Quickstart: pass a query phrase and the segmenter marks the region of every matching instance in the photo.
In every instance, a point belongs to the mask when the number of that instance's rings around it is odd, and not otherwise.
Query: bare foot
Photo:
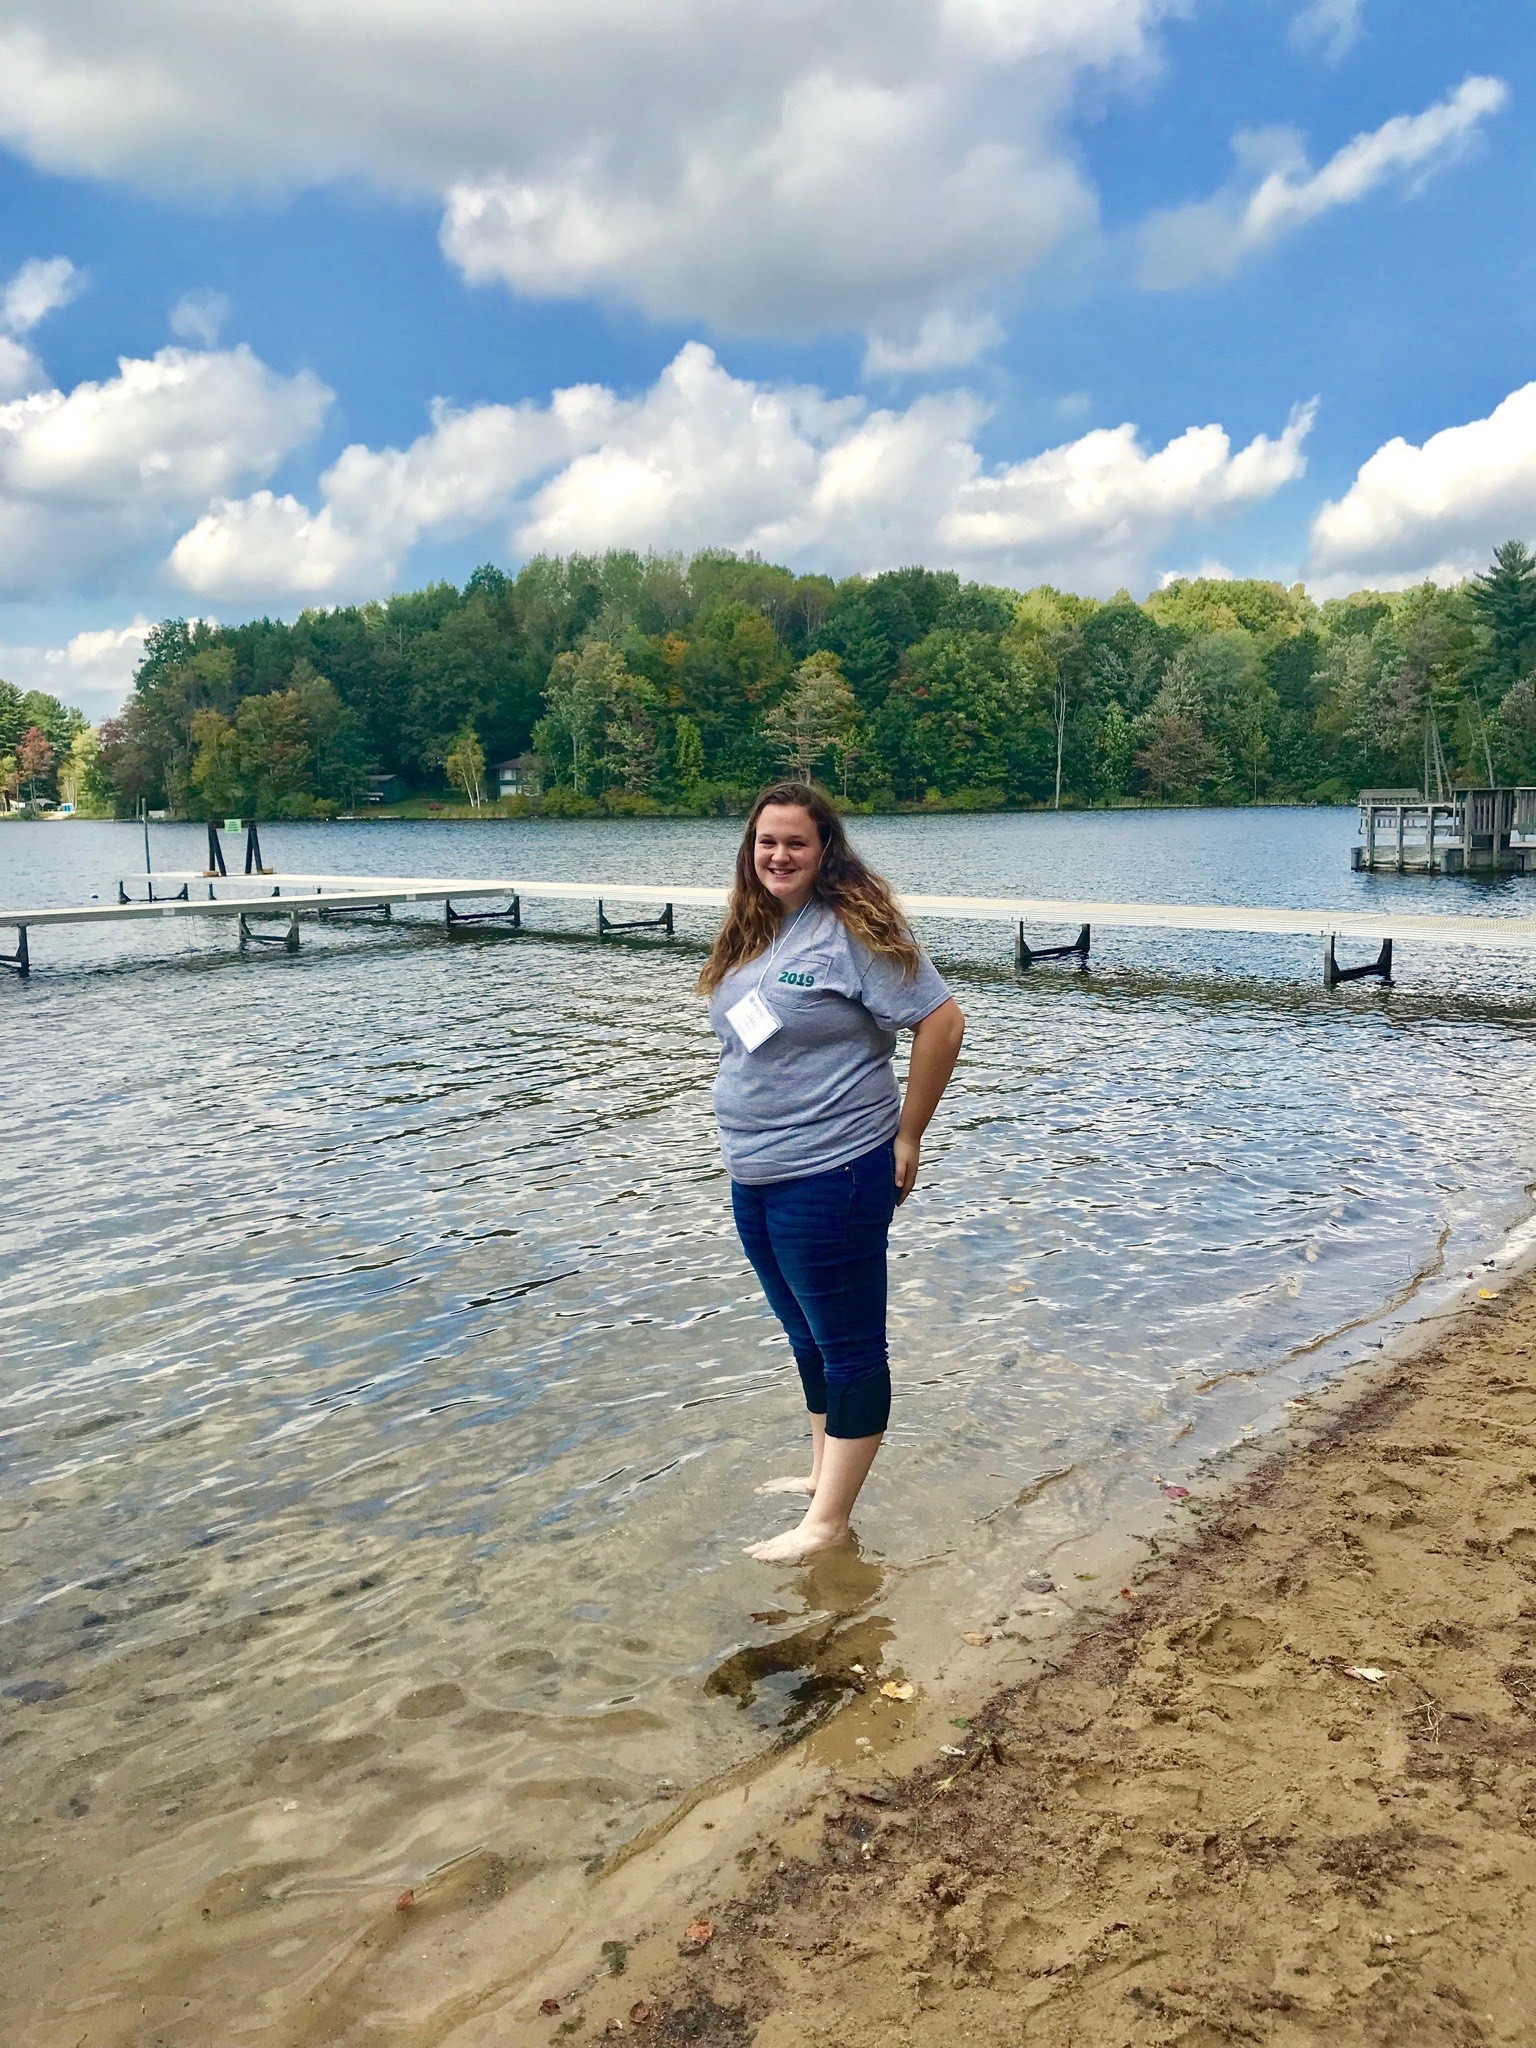
[[[785,1494],[814,1496],[815,1484],[811,1479],[793,1475],[784,1475],[768,1480],[754,1490],[759,1495],[776,1495]]]
[[[775,1538],[747,1547],[744,1553],[758,1561],[770,1563],[798,1563],[844,1542],[850,1534],[848,1523],[815,1525],[808,1518],[794,1529]]]

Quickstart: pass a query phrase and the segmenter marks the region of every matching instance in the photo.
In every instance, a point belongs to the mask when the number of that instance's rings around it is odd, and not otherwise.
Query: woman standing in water
[[[739,850],[727,915],[698,982],[723,1051],[713,1099],[740,1238],[796,1358],[812,1423],[811,1476],[774,1481],[761,1491],[809,1493],[811,1502],[797,1528],[748,1550],[763,1562],[798,1562],[840,1541],[887,1427],[891,1397],[886,1330],[886,1242],[894,1208],[911,1194],[918,1176],[921,1139],[948,1084],[961,1046],[965,1021],[944,982],[916,944],[887,884],[859,860],[828,797],[808,784],[785,781],[757,797]],[[900,1095],[892,1061],[898,1027],[915,1031],[905,1100]]]

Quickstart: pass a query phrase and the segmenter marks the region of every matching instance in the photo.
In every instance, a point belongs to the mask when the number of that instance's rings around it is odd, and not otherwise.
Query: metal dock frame
[[[322,906],[317,909],[316,915],[319,921],[354,922],[369,924],[393,922],[393,906],[387,899],[373,904],[360,904],[331,908]]]
[[[179,890],[174,891],[169,895],[156,896],[154,892],[154,875],[147,876],[148,894],[144,901],[149,904],[166,903],[189,900],[190,883],[184,881]],[[120,877],[117,884],[119,906],[131,905],[141,900],[130,897],[123,881]]]
[[[451,898],[445,898],[445,923],[449,928],[468,924],[491,923],[503,925],[512,932],[520,932],[524,929],[521,912],[521,896],[513,893],[510,904],[506,908],[472,912],[455,911]]]
[[[242,949],[249,944],[281,946],[290,953],[297,953],[300,948],[299,914],[297,908],[268,910],[264,908],[249,907],[241,910],[238,921],[239,943]],[[286,929],[280,933],[269,933],[253,929],[249,921],[252,916],[286,919]]]
[[[1332,990],[1341,983],[1378,976],[1385,986],[1392,986],[1393,941],[1390,937],[1383,940],[1377,957],[1374,961],[1347,968],[1337,966],[1335,946],[1337,934],[1330,934],[1325,937],[1323,949],[1323,975],[1325,989]]]
[[[613,921],[606,916],[603,898],[598,897],[596,909],[597,933],[600,938],[613,933],[652,930],[663,930],[669,939],[674,936],[674,916],[673,905],[670,901],[666,903],[660,915],[654,918],[623,921]]]
[[[1021,921],[1017,926],[1015,941],[1014,964],[1016,969],[1022,971],[1043,960],[1074,958],[1080,970],[1087,971],[1091,939],[1091,925],[1085,922],[1081,925],[1077,938],[1069,944],[1050,947],[1031,947],[1025,938],[1025,924]]]

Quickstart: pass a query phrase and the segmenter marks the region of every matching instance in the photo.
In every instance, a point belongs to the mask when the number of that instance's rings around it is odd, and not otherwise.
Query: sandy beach
[[[1420,1330],[1415,1346],[1307,1414],[1206,1509],[1191,1501],[1186,1540],[1147,1562],[1040,1675],[917,1737],[929,1754],[915,1769],[853,1762],[738,1865],[748,1876],[697,1891],[687,1928],[665,1926],[573,1984],[540,1983],[546,2009],[502,2010],[496,2039],[572,2039],[621,2030],[648,2041],[787,2048],[1016,2043],[1066,2048],[1215,2048],[1215,2044],[1529,2044],[1536,2036],[1536,1283],[1476,1286],[1466,1308]],[[452,2038],[491,2039],[475,2024]]]

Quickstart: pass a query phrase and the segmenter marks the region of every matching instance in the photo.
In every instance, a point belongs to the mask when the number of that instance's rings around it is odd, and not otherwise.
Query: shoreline
[[[639,2040],[787,2048],[1016,2040],[1027,2012],[1030,2042],[1157,2048],[1176,2042],[1527,2043],[1536,1994],[1536,1517],[1536,1235],[1528,1222],[1442,1307],[1300,1403],[1280,1430],[1236,1444],[1172,1546],[1101,1545],[1115,1589],[1014,1655],[1015,1673],[940,1677],[908,1705],[867,1696],[846,1706],[793,1751],[700,1788],[595,1877],[577,1922],[511,1969],[491,1914],[418,1976],[412,2040],[427,2048],[513,2048],[622,2030]],[[486,1938],[502,1952],[495,1979],[442,1996]],[[679,1963],[685,1928],[703,1917],[717,1930],[702,1952]],[[1479,1421],[1480,1387],[1506,1418]],[[883,1722],[878,1748],[856,1730]]]
[[[653,810],[608,809],[595,800],[583,807],[545,809],[524,799],[488,799],[480,806],[421,798],[390,806],[257,821],[264,829],[332,824],[493,823],[740,823],[751,804],[729,809],[695,809],[658,802]],[[1260,798],[1253,801],[1210,803],[1124,799],[1102,803],[1015,803],[985,807],[944,801],[909,800],[885,808],[832,795],[842,814],[854,819],[922,817],[1105,816],[1130,813],[1299,810],[1356,810],[1353,799]],[[27,813],[19,808],[0,814],[0,823],[74,822],[140,825],[137,816],[103,812]],[[193,814],[167,814],[151,817],[151,824],[198,829],[207,821]]]

